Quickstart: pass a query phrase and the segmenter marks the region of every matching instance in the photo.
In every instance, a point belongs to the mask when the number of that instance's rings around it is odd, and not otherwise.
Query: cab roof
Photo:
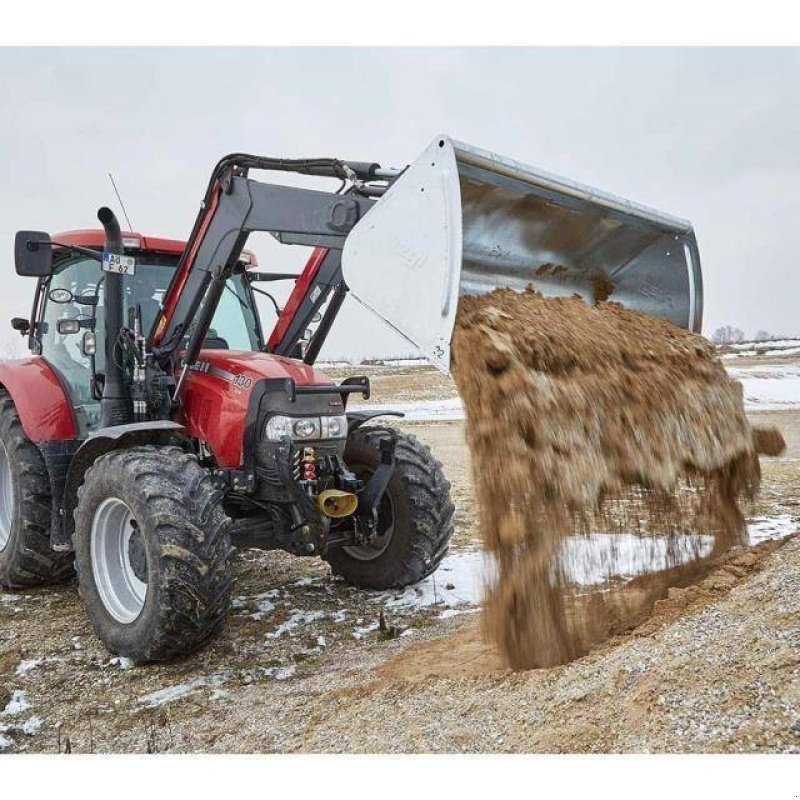
[[[176,256],[180,256],[185,248],[185,241],[158,237],[147,236],[134,232],[123,232],[122,236],[124,248]],[[56,233],[51,237],[54,242],[60,244],[91,248],[102,248],[105,243],[105,232],[101,229],[83,229]],[[257,266],[256,254],[245,249],[244,254],[250,258],[246,260],[249,267]]]

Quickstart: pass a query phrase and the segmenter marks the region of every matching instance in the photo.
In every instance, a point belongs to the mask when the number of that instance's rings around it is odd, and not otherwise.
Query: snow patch
[[[13,740],[2,734],[0,734],[0,752],[9,748],[13,745]]]
[[[467,608],[465,609],[446,609],[437,616],[438,619],[446,619],[458,616],[477,613],[478,609],[472,608]]]
[[[43,726],[44,722],[42,718],[34,715],[25,721],[21,727],[22,733],[27,736],[32,736],[39,732]]]
[[[49,659],[40,658],[25,660],[21,661],[15,672],[15,676],[25,676],[32,670],[37,668],[43,664]]]
[[[184,683],[171,686],[138,697],[139,704],[149,708],[155,708],[183,698],[201,689],[209,687],[217,689],[226,683],[230,678],[230,672],[222,671],[206,676],[200,677]]]
[[[481,602],[486,584],[491,577],[487,569],[488,562],[484,553],[477,551],[461,551],[447,556],[433,575],[397,594],[391,595],[383,594],[375,599],[383,601],[388,609],[396,611],[412,610],[441,604],[447,607],[456,607],[462,605],[475,605]]]
[[[728,368],[728,375],[742,383],[746,410],[779,410],[789,408],[800,407],[800,365],[764,365],[747,368]]]
[[[465,415],[462,402],[459,397],[440,400],[433,400],[398,402],[376,405],[359,405],[358,410],[368,411],[381,409],[387,411],[393,411],[402,412],[405,416],[404,421],[411,422],[436,421],[450,421],[464,419]]]
[[[789,514],[772,517],[757,517],[750,520],[747,527],[748,543],[754,545],[767,540],[784,538],[798,531],[799,526]]]
[[[356,627],[353,631],[352,635],[354,639],[359,640],[370,633],[375,631],[379,629],[379,624],[380,623],[376,622],[369,625],[360,627]]]
[[[296,665],[285,666],[265,668],[262,673],[266,676],[273,678],[276,680],[285,680],[293,676],[296,671]]]
[[[710,555],[714,539],[709,535],[690,534],[670,543],[666,537],[642,537],[631,534],[611,534],[599,532],[586,536],[576,536],[566,539],[562,546],[562,561],[568,580],[586,586],[602,583],[611,578],[629,579],[648,571],[664,569],[670,564],[684,563],[695,558]],[[492,557],[480,551],[460,551],[447,556],[433,575],[397,594],[380,594],[374,599],[393,612],[402,614],[434,606],[444,607],[438,618],[445,619],[463,613],[472,613],[467,609],[481,605],[486,588],[495,577],[495,569]],[[797,532],[800,526],[788,515],[752,518],[747,527],[747,541],[750,546],[769,539],[780,539]],[[371,630],[377,626],[355,629],[355,639]]]
[[[266,634],[267,638],[279,638],[288,633],[292,634],[299,627],[322,619],[327,616],[326,612],[321,610],[305,611],[294,609],[288,619],[274,630]]]
[[[6,717],[15,716],[29,709],[31,706],[24,691],[19,690],[15,690],[12,694],[11,698],[5,708],[0,714],[0,717]]]
[[[240,596],[235,598],[232,602],[232,609],[243,612],[250,611],[252,612],[246,615],[253,620],[259,621],[276,609],[276,606],[274,601],[281,597],[281,589],[274,589],[261,594],[250,596]]]

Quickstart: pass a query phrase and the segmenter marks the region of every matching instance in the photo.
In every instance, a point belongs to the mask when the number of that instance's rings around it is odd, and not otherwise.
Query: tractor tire
[[[223,628],[229,607],[233,580],[229,566],[232,549],[218,490],[194,457],[175,446],[141,446],[113,451],[98,458],[86,474],[79,491],[75,519],[74,549],[81,598],[97,635],[111,651],[139,663],[171,660],[197,650]]]
[[[73,575],[72,554],[53,551],[50,546],[51,510],[51,492],[46,464],[38,447],[25,435],[13,401],[7,394],[0,392],[0,586],[7,589],[23,588],[64,582]]]
[[[435,571],[446,554],[453,531],[453,516],[455,508],[450,496],[450,485],[443,473],[441,464],[415,436],[384,426],[360,427],[348,437],[344,458],[346,465],[362,480],[368,480],[381,461],[379,443],[388,436],[396,437],[395,469],[378,510],[379,535],[374,543],[358,547],[339,547],[331,549],[325,556],[334,574],[341,576],[350,584],[363,588],[382,590],[405,587],[426,578]]]

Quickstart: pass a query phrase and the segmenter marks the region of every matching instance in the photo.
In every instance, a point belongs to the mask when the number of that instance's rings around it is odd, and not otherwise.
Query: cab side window
[[[57,322],[62,319],[89,319],[92,315],[92,307],[78,303],[72,297],[99,294],[102,304],[102,272],[97,262],[89,259],[70,259],[57,267],[45,287],[43,307],[39,328],[42,355],[57,371],[65,383],[76,411],[80,435],[84,435],[89,428],[96,423],[99,416],[99,402],[92,395],[90,358],[82,353],[82,332],[77,334],[59,334]],[[102,342],[103,311],[98,305],[96,331],[98,342]]]

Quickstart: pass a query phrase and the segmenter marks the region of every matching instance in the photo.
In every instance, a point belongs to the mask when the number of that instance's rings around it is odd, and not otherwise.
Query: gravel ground
[[[735,555],[742,563],[726,563],[700,586],[670,594],[650,622],[628,637],[612,641],[570,666],[513,674],[505,671],[478,637],[475,615],[461,605],[462,579],[440,571],[433,582],[401,596],[352,590],[333,578],[322,561],[249,551],[236,559],[237,598],[226,633],[203,652],[176,664],[134,668],[106,652],[91,632],[73,585],[35,592],[0,593],[0,753],[23,752],[523,751],[527,752],[642,751],[798,751],[800,740],[800,541],[793,539],[777,550],[773,544]],[[458,506],[453,550],[462,554],[477,547],[468,457],[460,423],[414,425],[414,430],[442,459]],[[785,458],[764,460],[764,492],[752,514],[800,519],[800,410],[757,415],[759,423],[779,423],[790,445]],[[426,377],[423,393],[440,398],[447,387]],[[378,629],[382,609],[387,630]]]

